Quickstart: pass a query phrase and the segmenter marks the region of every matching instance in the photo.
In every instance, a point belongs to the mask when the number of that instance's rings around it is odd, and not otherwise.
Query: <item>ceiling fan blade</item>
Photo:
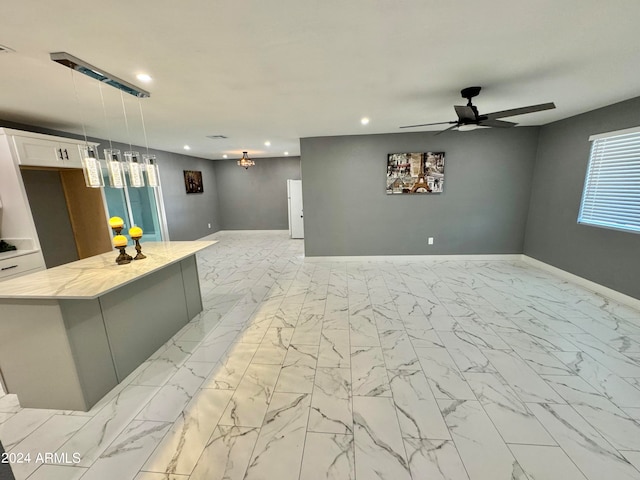
[[[402,126],[398,128],[412,128],[419,127],[436,125],[449,124],[455,124],[459,123],[455,121],[452,121],[448,122],[441,122],[422,124],[414,125]]]
[[[502,118],[524,114],[532,113],[556,108],[554,102],[536,105],[524,107],[485,114],[483,115],[490,119]]]
[[[469,122],[474,122],[477,120],[475,110],[470,106],[454,106],[455,111],[459,118],[460,122],[464,123]]]
[[[486,119],[488,120],[483,120],[479,122],[479,126],[483,126],[499,128],[504,128],[513,127],[518,124],[517,123],[505,121],[494,119]]]
[[[457,127],[458,125],[456,121],[456,125],[452,125],[452,126],[444,130],[438,132],[434,135],[439,135],[445,132],[453,129]]]

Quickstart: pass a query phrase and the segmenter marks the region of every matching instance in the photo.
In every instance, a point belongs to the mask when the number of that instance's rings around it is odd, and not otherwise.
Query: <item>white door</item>
[[[288,206],[289,218],[289,233],[291,238],[304,238],[303,210],[302,187],[302,181],[289,179],[287,182]]]

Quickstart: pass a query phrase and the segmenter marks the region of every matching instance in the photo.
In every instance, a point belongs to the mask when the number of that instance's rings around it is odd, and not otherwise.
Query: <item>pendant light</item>
[[[128,120],[123,93],[121,90],[120,92],[123,114],[128,140],[130,150],[124,152],[124,156],[126,169],[129,175],[129,183],[131,187],[138,188],[144,187],[144,179],[142,173],[139,153],[137,151],[133,151],[132,146]]]
[[[125,188],[125,184],[124,165],[122,159],[120,150],[111,148],[104,150],[108,174],[110,182],[110,186],[114,188]]]
[[[147,179],[147,183],[149,187],[155,188],[159,187],[159,173],[155,155],[149,153],[149,149],[145,123],[140,97],[138,97],[138,101],[145,143],[146,153],[142,155],[142,159]]]
[[[97,152],[92,146],[87,145],[82,148],[82,158],[81,158],[85,183],[86,186],[92,188],[101,188],[105,185],[101,167]]]
[[[104,150],[106,164],[110,186],[114,188],[125,188],[128,173],[130,187],[145,187],[145,171],[148,186],[155,188],[160,186],[158,168],[155,155],[149,153],[147,134],[140,99],[150,97],[150,93],[109,73],[65,52],[50,53],[51,60],[71,69],[71,72],[77,104],[81,118],[84,137],[86,146],[81,150],[83,173],[87,187],[98,188],[105,186],[100,159],[96,149],[88,144],[83,116],[81,111],[74,74],[78,72],[97,80],[102,104],[105,125],[108,137],[109,148]],[[113,148],[102,88],[103,83],[120,90],[123,112],[129,143],[130,150],[125,152],[123,160],[119,149]],[[123,93],[124,92],[138,98],[147,154],[140,156],[139,152],[133,151]]]
[[[111,140],[111,134],[107,117],[106,108],[101,82],[98,83],[98,88],[100,95],[103,113],[103,116],[109,144],[109,148],[103,150],[109,179],[109,183],[112,188],[125,188],[125,182],[124,169],[121,156],[121,153],[119,149],[114,149]]]
[[[237,165],[241,166],[241,167],[245,168],[245,170],[252,166],[255,166],[255,162],[249,158],[247,153],[245,150],[243,153],[243,157],[239,160],[237,161]]]
[[[86,186],[92,188],[97,188],[104,187],[104,179],[97,152],[94,147],[89,145],[87,138],[84,117],[80,104],[75,77],[75,72],[71,69],[71,74],[76,104],[81,122],[85,146],[81,148],[81,162]]]
[[[139,153],[135,151],[126,151],[124,155],[129,175],[129,182],[131,186],[137,188],[144,187],[145,183],[144,178],[142,172],[142,167],[143,167]]]

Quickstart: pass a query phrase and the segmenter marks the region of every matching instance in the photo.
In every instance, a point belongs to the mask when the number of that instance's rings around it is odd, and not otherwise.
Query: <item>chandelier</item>
[[[243,152],[243,157],[239,160],[237,162],[238,165],[247,169],[252,166],[255,166],[255,161],[251,160],[248,156],[246,151]]]

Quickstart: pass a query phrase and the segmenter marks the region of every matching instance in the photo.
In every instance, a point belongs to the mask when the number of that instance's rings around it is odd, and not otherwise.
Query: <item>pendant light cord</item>
[[[125,123],[128,140],[129,146],[129,150],[132,151],[132,146],[130,133],[128,121],[124,99],[123,93],[124,92],[120,91],[121,100],[123,112]]]
[[[143,112],[142,105],[140,97],[138,97],[138,101],[143,130],[144,137],[146,150],[147,154],[149,154],[149,148],[147,134],[146,130],[144,117]]]
[[[107,132],[110,149],[113,149],[110,132],[109,125],[107,118],[106,110],[103,93],[102,90],[102,83],[98,81],[98,85],[102,104],[103,114],[105,125]]]
[[[73,69],[71,69],[71,74],[77,108],[78,112],[81,122],[83,135],[86,147],[88,147],[88,143],[85,125],[84,114],[81,108],[77,88],[76,82]]]

